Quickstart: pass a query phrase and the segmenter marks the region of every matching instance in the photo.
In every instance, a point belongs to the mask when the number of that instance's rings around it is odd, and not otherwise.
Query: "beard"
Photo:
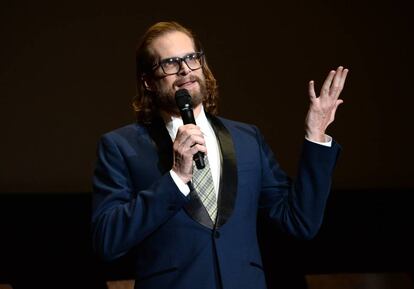
[[[155,98],[155,102],[158,109],[172,115],[179,116],[180,113],[175,100],[175,91],[171,86],[166,88],[161,88],[158,92]],[[199,89],[189,91],[191,97],[192,107],[194,108],[201,104],[204,99],[206,98],[207,94],[207,90],[205,78],[201,78],[195,75],[191,75],[189,78],[190,81],[195,81],[199,84]],[[177,79],[173,84],[174,87],[181,79]]]

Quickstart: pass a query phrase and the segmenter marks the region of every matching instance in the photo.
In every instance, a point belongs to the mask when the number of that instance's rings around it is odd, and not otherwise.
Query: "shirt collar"
[[[165,119],[165,124],[169,134],[172,140],[174,141],[179,127],[183,125],[183,122],[181,118],[182,117],[170,116],[169,119]],[[204,135],[209,135],[211,132],[209,123],[205,113],[204,110],[203,106],[201,106],[200,112],[198,116],[197,116],[195,120],[197,125],[201,130]]]

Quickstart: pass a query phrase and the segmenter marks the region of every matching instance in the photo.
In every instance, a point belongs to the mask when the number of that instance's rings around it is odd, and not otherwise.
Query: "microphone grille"
[[[191,97],[187,89],[181,89],[177,91],[176,90],[175,97],[176,103],[179,109],[181,109],[187,107],[191,107]]]

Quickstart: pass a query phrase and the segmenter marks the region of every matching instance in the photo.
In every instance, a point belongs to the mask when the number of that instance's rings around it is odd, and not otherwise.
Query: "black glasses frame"
[[[204,53],[205,52],[201,51],[200,52],[196,52],[190,53],[182,57],[174,57],[163,59],[161,60],[152,67],[152,71],[154,71],[160,67],[165,75],[171,75],[179,73],[182,67],[182,63],[184,62],[191,71],[197,70],[201,68],[204,64],[203,59]],[[173,73],[166,73],[164,69],[163,65],[171,62],[175,62],[179,64],[178,67],[177,71]],[[200,62],[200,67],[195,68],[195,69],[191,68],[189,64],[188,65],[187,60],[195,56]]]

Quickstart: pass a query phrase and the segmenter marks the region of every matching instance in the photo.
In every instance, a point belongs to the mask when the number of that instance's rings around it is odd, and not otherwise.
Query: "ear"
[[[144,84],[145,89],[149,91],[154,91],[154,86],[152,80],[148,75],[143,75],[141,79],[143,84]]]

